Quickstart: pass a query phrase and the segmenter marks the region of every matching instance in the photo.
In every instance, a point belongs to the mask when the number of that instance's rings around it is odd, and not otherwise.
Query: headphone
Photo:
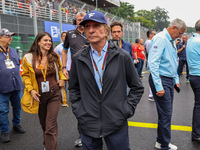
[[[73,19],[72,23],[73,21],[73,25],[77,25],[76,21],[76,17],[75,19]]]

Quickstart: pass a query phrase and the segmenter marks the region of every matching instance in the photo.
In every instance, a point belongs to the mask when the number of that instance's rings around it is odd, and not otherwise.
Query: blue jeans
[[[194,105],[193,114],[192,129],[192,137],[195,138],[200,138],[200,118],[199,120],[200,116],[200,76],[194,76],[190,75],[189,80],[190,80],[190,84],[194,93],[195,102]]]
[[[143,60],[139,58],[138,57],[139,63],[137,65],[137,70],[139,77],[142,77],[142,72],[144,61],[145,60]]]
[[[13,109],[13,117],[12,122],[14,127],[15,126],[19,125],[20,121],[21,108],[21,104],[20,102],[22,97],[22,93],[21,90],[17,90],[7,93],[0,93],[0,127],[1,133],[8,133],[9,131],[9,121],[8,117],[9,109],[9,101],[11,101],[11,105]]]
[[[172,111],[173,103],[174,89],[174,85],[173,78],[170,78],[162,76],[161,77],[162,84],[165,91],[165,93],[162,97],[158,97],[156,94],[157,92],[154,85],[151,75],[149,77],[149,82],[153,95],[156,104],[158,116],[158,120],[157,137],[157,142],[161,143],[161,149],[164,150],[168,150],[169,148],[168,144],[169,145],[171,138],[171,123]]]
[[[107,149],[110,150],[130,150],[129,143],[128,128],[126,128],[126,129],[117,133],[112,134],[105,137],[104,136],[105,143],[106,141]],[[82,146],[83,150],[102,150],[103,146],[102,138],[93,138],[89,136],[82,133],[81,134]]]
[[[186,79],[189,79],[189,74],[188,65],[186,60],[179,60],[178,71],[178,75],[180,76],[183,70],[183,67],[185,63],[186,65]]]

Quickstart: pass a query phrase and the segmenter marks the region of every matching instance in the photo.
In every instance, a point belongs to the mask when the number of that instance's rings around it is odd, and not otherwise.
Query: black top
[[[88,41],[83,32],[82,34],[76,29],[74,30],[69,30],[66,35],[64,45],[64,49],[68,49],[70,46],[71,53],[71,57],[81,49],[85,46],[83,45],[87,45],[87,41]]]
[[[119,132],[128,127],[127,122],[128,118],[134,115],[135,110],[136,106],[140,100],[144,91],[144,88],[140,80],[135,67],[132,59],[129,53],[115,45],[109,40],[109,46],[108,55],[106,59],[106,64],[102,80],[103,84],[102,91],[102,95],[100,92],[94,76],[94,70],[91,59],[90,54],[90,50],[89,45],[75,54],[73,58],[72,63],[70,74],[69,87],[70,99],[73,112],[78,120],[78,125],[81,132],[92,137],[97,138]],[[127,96],[127,85],[129,86],[130,90]]]

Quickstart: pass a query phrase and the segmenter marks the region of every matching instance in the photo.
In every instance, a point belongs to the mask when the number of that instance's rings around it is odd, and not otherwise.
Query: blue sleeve
[[[64,45],[62,45],[64,50],[68,50],[68,48],[65,48]]]
[[[182,44],[180,42],[177,47],[177,51],[178,50],[182,48]]]
[[[132,49],[132,45],[129,46],[129,47],[131,58],[132,56],[132,60],[134,60],[133,57]]]
[[[148,67],[150,72],[152,76],[153,81],[156,89],[156,91],[160,91],[164,89],[163,88],[161,80],[159,73],[159,67],[162,57],[163,52],[165,48],[165,44],[164,40],[160,37],[158,37],[153,39],[151,45],[152,45],[149,51],[148,60]]]

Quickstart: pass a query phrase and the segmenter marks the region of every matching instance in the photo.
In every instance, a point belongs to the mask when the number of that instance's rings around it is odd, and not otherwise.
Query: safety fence
[[[103,12],[108,22],[108,24],[110,24],[115,21],[120,21],[123,25],[123,39],[129,42],[132,41],[134,42],[136,38],[141,38],[146,39],[146,33],[148,29],[144,27],[141,26],[139,22],[131,22],[122,18],[118,17],[107,12]],[[27,18],[33,18],[33,5],[30,3],[23,3],[19,1],[9,0],[1,0],[0,3],[0,13],[9,15],[20,16]],[[90,11],[95,9],[95,8],[91,6],[77,0],[65,0],[64,4],[63,4],[61,9],[62,21],[63,23],[72,24],[76,14],[79,11],[84,11],[87,13]],[[58,7],[59,3],[55,2],[54,3],[54,7],[51,8],[46,5],[41,6],[39,3],[36,3],[36,16],[38,20],[57,22],[59,21],[59,14]],[[18,46],[22,47],[25,52],[27,51],[31,43],[34,39],[34,35],[29,34],[25,41],[21,41],[24,40],[19,36],[14,36],[13,39],[12,44],[13,42],[13,47],[18,47]],[[17,24],[18,28],[20,28],[20,24]],[[25,46],[22,44],[26,42]],[[20,31],[16,31],[17,34]],[[59,43],[55,43],[56,45]],[[6,22],[3,23],[6,24]]]

